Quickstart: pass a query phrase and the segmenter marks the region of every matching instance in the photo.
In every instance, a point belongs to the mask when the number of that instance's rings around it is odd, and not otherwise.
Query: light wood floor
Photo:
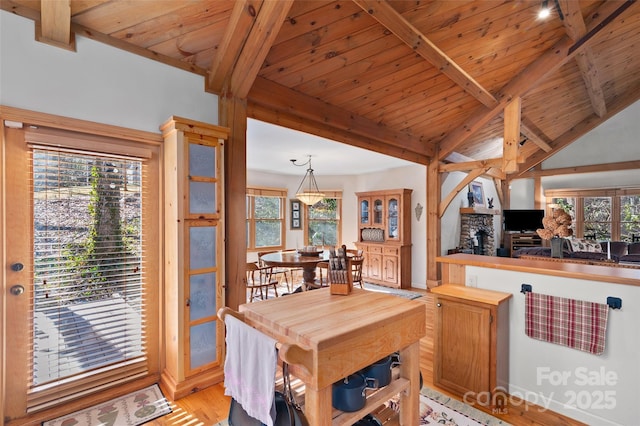
[[[174,412],[147,424],[156,426],[173,425],[196,426],[203,425],[210,426],[226,418],[228,414],[230,399],[224,395],[224,388],[221,383],[171,403]],[[497,417],[516,426],[535,425],[582,425],[584,424],[550,411],[542,411],[537,407],[516,404],[507,407],[503,413],[492,413],[488,410],[484,410]],[[427,309],[427,335],[421,342],[421,369],[425,385],[458,399],[460,398],[434,386],[432,382],[433,372],[433,328],[434,320],[433,297],[427,292],[424,297],[418,300],[425,302]],[[391,420],[384,425],[391,426],[397,425],[397,421]]]

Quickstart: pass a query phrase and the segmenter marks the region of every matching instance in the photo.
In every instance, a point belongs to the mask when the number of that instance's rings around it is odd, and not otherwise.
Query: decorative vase
[[[470,208],[473,207],[474,207],[474,197],[473,192],[469,191],[467,194],[468,203]]]
[[[551,248],[551,257],[554,258],[563,258],[563,246],[564,238],[554,237],[550,240]]]

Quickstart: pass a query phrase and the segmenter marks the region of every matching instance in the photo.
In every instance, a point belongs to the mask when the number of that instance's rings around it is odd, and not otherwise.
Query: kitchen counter
[[[408,425],[418,424],[419,406],[419,341],[426,333],[426,311],[423,303],[386,294],[357,289],[348,295],[331,295],[328,287],[254,303],[241,305],[239,311],[244,314],[245,322],[282,343],[295,344],[311,352],[312,356],[306,368],[296,365],[290,366],[291,373],[305,382],[305,414],[311,425],[350,425],[396,393],[400,393],[400,423]],[[342,413],[332,408],[332,384],[396,351],[400,351],[401,364],[400,379],[381,390],[373,401],[368,400],[366,408],[355,413]]]
[[[487,268],[525,272],[562,277],[607,282],[607,283],[640,286],[640,269],[618,267],[602,265],[588,265],[575,263],[550,261],[543,259],[526,259],[499,257],[465,254],[455,254],[451,255],[438,257],[436,261],[442,264],[442,282],[445,283],[465,285],[464,270],[465,266],[475,266]]]

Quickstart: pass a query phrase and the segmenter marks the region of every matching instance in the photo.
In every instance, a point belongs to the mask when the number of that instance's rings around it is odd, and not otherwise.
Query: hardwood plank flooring
[[[153,426],[180,425],[188,426],[213,425],[227,417],[230,403],[229,397],[225,396],[223,384],[218,384],[171,403],[173,413],[147,423]],[[493,413],[488,409],[483,410],[492,415],[516,426],[547,425],[570,426],[583,425],[585,424],[551,411],[542,411],[531,405],[526,410],[524,404],[509,405],[502,413]],[[421,369],[425,385],[457,399],[461,400],[460,398],[434,386],[432,381],[433,373],[433,340],[434,332],[433,328],[435,311],[433,301],[433,296],[426,292],[424,297],[416,300],[424,302],[427,310],[427,336],[420,341],[421,353]],[[398,426],[397,416],[384,416],[389,411],[380,409],[380,416],[385,418],[385,426]]]

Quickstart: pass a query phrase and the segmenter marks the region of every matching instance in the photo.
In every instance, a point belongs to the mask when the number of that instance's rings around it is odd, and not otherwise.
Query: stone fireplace
[[[496,233],[494,227],[493,218],[494,214],[474,213],[461,213],[461,222],[460,245],[463,249],[468,250],[475,254],[495,256],[496,250],[495,237]]]

